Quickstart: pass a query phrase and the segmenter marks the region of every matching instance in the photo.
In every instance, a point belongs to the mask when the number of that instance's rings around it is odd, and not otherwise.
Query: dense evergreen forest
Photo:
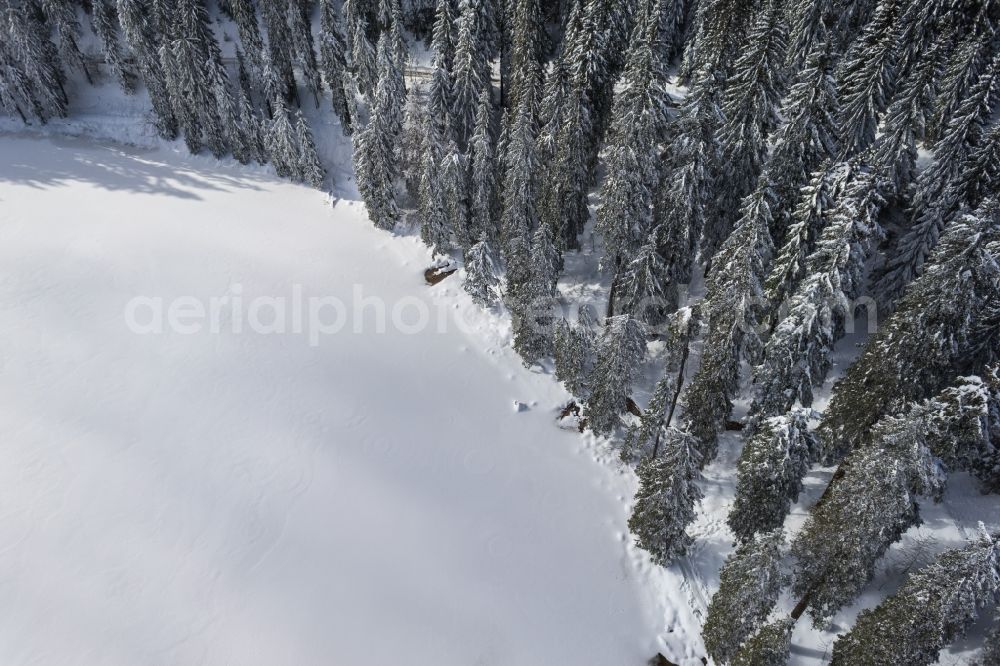
[[[67,79],[110,72],[125,93],[149,95],[156,129],[164,139],[182,138],[190,150],[272,165],[279,175],[321,187],[328,181],[302,108],[327,99],[353,143],[357,185],[374,225],[391,231],[407,219],[418,220],[421,238],[438,253],[464,261],[466,289],[478,303],[511,313],[515,348],[526,364],[548,362],[583,408],[581,424],[614,440],[641,480],[629,527],[656,564],[668,565],[688,553],[704,468],[715,460],[722,432],[740,431],[737,495],[728,520],[739,546],[726,561],[703,628],[706,649],[717,664],[785,664],[793,627],[803,614],[820,626],[859,597],[886,551],[920,520],[919,502],[941,499],[951,472],[971,472],[987,494],[1000,491],[1000,11],[998,0],[371,0],[0,0],[0,103],[9,115],[37,124],[68,114]],[[834,664],[927,664],[1000,598],[1000,535],[983,533],[909,576],[903,587],[845,629],[831,651]],[[567,260],[595,237],[609,288],[607,312],[570,311],[558,288]],[[814,393],[829,377],[834,349],[862,307],[881,324],[840,380],[823,412],[813,409]],[[802,528],[789,536],[783,527],[808,471],[818,464],[837,468]],[[628,413],[630,394],[651,339],[663,344],[663,373],[640,417]],[[434,58],[428,76],[407,78],[408,60],[417,41],[428,43]],[[234,60],[223,58],[214,21],[227,16],[239,30]],[[79,46],[86,33],[102,45],[101,73]],[[1000,630],[993,629],[982,663],[998,664]],[[783,593],[799,601],[789,616],[774,610]],[[690,299],[683,288],[703,281],[704,293]],[[734,419],[734,403],[748,403],[747,416]]]

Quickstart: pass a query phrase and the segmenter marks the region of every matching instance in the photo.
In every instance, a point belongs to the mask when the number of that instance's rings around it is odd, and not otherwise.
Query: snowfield
[[[0,138],[0,599],[0,664],[337,664],[344,665],[641,664],[658,650],[684,664],[702,663],[699,632],[677,572],[652,569],[625,532],[635,477],[612,462],[613,452],[554,425],[556,408],[568,397],[550,375],[525,370],[507,347],[507,330],[497,317],[479,311],[461,291],[460,275],[430,289],[421,278],[431,256],[416,240],[376,231],[356,201],[336,200],[265,174],[171,151],[128,149],[81,139],[41,139],[24,136]],[[254,332],[275,324],[276,303],[346,303],[349,316],[357,288],[370,306],[335,334]],[[242,298],[243,313],[220,305],[216,324],[197,318],[198,307],[231,303]],[[386,331],[379,334],[375,300],[387,305]],[[163,303],[163,330],[156,333],[156,302]],[[335,318],[332,307],[319,310],[327,325]],[[421,311],[432,323],[415,332]]]

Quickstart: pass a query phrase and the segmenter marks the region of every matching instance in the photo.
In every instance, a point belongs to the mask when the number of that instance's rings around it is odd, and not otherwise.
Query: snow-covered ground
[[[0,136],[0,638],[0,664],[79,664],[641,664],[658,650],[680,663],[700,664],[699,631],[676,572],[654,569],[629,544],[625,524],[635,478],[612,462],[614,454],[584,437],[555,428],[555,409],[567,397],[550,375],[526,371],[508,348],[504,322],[468,301],[456,276],[431,289],[421,279],[431,256],[415,239],[394,237],[370,227],[361,204],[279,181],[267,175],[168,149],[124,148],[80,138],[43,138]],[[272,331],[281,303],[288,333]],[[378,333],[377,302],[386,308],[385,333]],[[310,326],[310,306],[327,329]],[[355,289],[368,301],[355,313]],[[328,333],[341,314],[345,329]]]

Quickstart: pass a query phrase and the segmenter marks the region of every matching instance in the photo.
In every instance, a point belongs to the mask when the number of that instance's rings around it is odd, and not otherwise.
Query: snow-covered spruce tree
[[[320,39],[320,57],[319,64],[323,79],[331,92],[333,109],[339,119],[344,135],[350,135],[353,130],[352,119],[346,91],[345,78],[347,74],[346,51],[346,44],[339,15],[335,6],[334,0],[321,0]]]
[[[939,499],[945,487],[945,467],[972,469],[993,449],[989,441],[998,393],[979,378],[965,378],[931,400],[913,405],[904,414],[882,418],[872,429],[871,440],[846,458],[791,547],[798,562],[796,592],[807,598],[812,616],[818,621],[824,621],[854,599],[873,576],[877,560],[910,526],[920,523],[916,499],[917,495]]]
[[[454,0],[437,0],[433,30],[432,45],[434,52],[440,56],[447,71],[451,73],[453,69],[457,43],[456,34],[456,17]]]
[[[747,38],[747,48],[736,60],[722,100],[722,110],[725,120],[717,133],[723,156],[725,187],[718,193],[723,202],[716,220],[706,230],[702,249],[705,257],[711,257],[729,234],[738,215],[740,202],[754,187],[762,170],[768,147],[767,137],[778,124],[778,108],[786,83],[783,71],[786,46],[786,30],[783,4],[778,0],[766,0]]]
[[[981,143],[986,124],[1000,96],[1000,49],[994,60],[970,91],[969,95],[959,107],[935,148],[935,162],[918,177],[910,214],[911,226],[899,239],[884,267],[880,270],[876,285],[885,303],[894,300],[920,271],[928,254],[936,244],[942,230],[957,213],[963,204],[968,205],[960,188],[964,164],[975,147]]]
[[[268,153],[266,143],[266,132],[264,124],[254,108],[247,92],[241,88],[239,95],[238,110],[239,133],[245,142],[245,149],[249,158],[261,164],[266,164],[268,160]]]
[[[200,0],[179,0],[167,20],[170,32],[169,38],[160,45],[160,58],[166,77],[167,87],[175,115],[183,132],[185,143],[190,151],[195,154],[207,146],[214,156],[221,157],[228,152],[225,130],[219,111],[211,74],[222,71],[221,56],[218,45],[209,27],[207,11]]]
[[[765,345],[763,359],[755,374],[755,394],[750,410],[751,421],[785,413],[797,400],[807,407],[812,404],[812,388],[824,380],[830,368],[830,356],[835,342],[843,336],[846,319],[853,314],[851,302],[861,294],[863,266],[883,232],[877,218],[884,202],[874,173],[863,165],[855,168],[850,182],[820,237],[815,250],[806,261],[806,277],[791,297],[788,314],[778,325]]]
[[[402,75],[393,56],[389,36],[386,32],[379,39],[378,63],[380,72],[368,125],[357,136],[355,142],[355,164],[358,186],[373,222],[378,228],[392,230],[399,218],[399,211],[396,201],[396,181],[399,176],[397,145],[402,128],[403,92],[399,84]]]
[[[689,282],[703,231],[710,226],[709,221],[716,218],[716,186],[721,184],[718,178],[720,151],[715,135],[721,115],[713,96],[711,78],[702,78],[693,87],[677,119],[669,128],[673,137],[666,152],[667,158],[661,167],[661,173],[653,203],[655,224],[663,227],[660,249],[669,266],[669,281],[675,285]]]
[[[426,88],[418,84],[410,87],[407,96],[403,117],[403,129],[400,136],[399,149],[400,168],[405,180],[407,192],[412,199],[419,202],[420,194],[420,184],[423,172],[428,116]]]
[[[300,150],[300,164],[304,181],[313,187],[319,189],[323,187],[326,177],[326,172],[320,161],[312,133],[302,113],[299,110],[296,114],[296,133]]]
[[[488,88],[481,92],[474,131],[469,141],[470,163],[470,211],[469,224],[471,232],[478,237],[485,237],[493,246],[499,239],[496,159],[493,135],[493,110],[492,93]]]
[[[444,254],[452,249],[453,231],[448,218],[444,196],[439,177],[439,167],[444,158],[443,147],[431,148],[434,144],[431,128],[433,124],[429,122],[428,127],[427,149],[424,154],[421,172],[419,206],[421,225],[420,233],[422,241],[436,253]]]
[[[597,212],[597,228],[605,240],[604,267],[625,272],[623,276],[616,275],[614,282],[626,306],[617,311],[641,316],[633,306],[640,300],[665,291],[671,274],[661,251],[665,233],[654,234],[653,200],[659,181],[659,139],[666,123],[669,98],[664,88],[665,75],[654,54],[654,49],[662,44],[657,11],[668,4],[666,0],[655,0],[650,16],[641,17],[633,37],[621,92],[616,99],[606,160],[606,175],[602,191],[602,202]],[[663,269],[649,272],[648,268],[658,263]],[[634,257],[637,249],[641,257]]]
[[[982,652],[974,666],[995,666],[1000,663],[1000,608],[994,612],[993,625],[986,638],[983,647]]]
[[[514,320],[514,348],[521,357],[525,366],[529,366],[541,358],[552,354],[553,348],[554,302],[557,294],[556,286],[561,266],[561,256],[553,241],[552,233],[547,225],[541,224],[532,236],[528,280],[519,293]]]
[[[977,208],[985,198],[995,192],[1000,191],[1000,122],[996,122],[992,127],[980,146],[971,153],[969,157],[964,163],[959,181],[959,191],[971,209]]]
[[[541,221],[555,230],[558,245],[562,249],[574,249],[579,247],[578,237],[589,218],[587,198],[592,179],[589,152],[591,118],[583,89],[586,83],[584,76],[571,78],[570,93],[563,110],[562,123],[555,135],[555,152],[546,168],[546,177],[539,182],[539,204],[538,211]]]
[[[136,83],[136,75],[123,53],[119,37],[119,22],[116,5],[113,0],[92,0],[92,24],[94,32],[101,41],[106,63],[125,94],[134,94]]]
[[[505,293],[505,302],[514,313],[523,301],[520,296],[530,278],[530,234],[537,225],[537,215],[535,211],[535,180],[537,169],[535,154],[535,115],[538,79],[533,75],[524,77],[523,86],[519,94],[520,104],[513,112],[513,120],[509,129],[504,157],[505,171],[502,190],[501,231],[501,248],[506,264],[507,289]]]
[[[803,479],[818,454],[818,441],[808,429],[808,420],[812,415],[811,411],[794,409],[785,414],[765,420],[744,444],[737,467],[736,497],[727,519],[728,525],[741,541],[752,539],[755,534],[782,527],[792,503],[797,501],[803,485]]]
[[[261,86],[263,81],[264,59],[264,42],[261,35],[255,7],[253,0],[229,0],[230,12],[236,25],[241,44],[249,59],[252,79],[255,85]]]
[[[981,525],[981,533],[966,547],[946,552],[930,565],[910,575],[902,588],[872,610],[863,611],[850,631],[838,639],[833,648],[832,665],[843,666],[857,664],[926,666],[937,662],[942,649],[965,632],[977,620],[981,607],[996,604],[1000,597],[1000,544],[996,535],[989,535]]]
[[[745,37],[759,4],[751,0],[708,0],[696,3],[697,12],[694,18],[692,34],[685,49],[681,72],[683,78],[690,78],[700,70],[722,73],[728,69],[737,54],[745,44]]]
[[[1000,300],[1000,203],[988,198],[974,214],[961,216],[948,227],[924,274],[912,283],[889,320],[880,327],[859,357],[836,386],[819,431],[827,458],[836,459],[867,439],[869,429],[884,414],[897,412],[909,402],[926,398],[945,387],[957,375],[978,373],[982,369],[974,366],[983,358],[973,352],[981,343],[979,325],[987,315],[987,304]]]
[[[32,91],[30,82],[11,53],[5,41],[0,39],[0,107],[11,116],[18,115],[24,123],[29,123],[29,117],[41,117],[43,112],[39,107]]]
[[[297,133],[290,117],[290,113],[286,103],[282,97],[276,97],[272,104],[273,113],[267,133],[266,144],[269,161],[273,164],[278,175],[296,181],[303,181],[302,160]]]
[[[156,120],[156,128],[163,138],[171,140],[177,137],[178,127],[167,89],[165,76],[159,58],[159,36],[145,6],[140,0],[117,0],[118,13],[125,38],[135,56],[140,76],[148,91]]]
[[[350,31],[352,48],[351,52],[350,69],[359,92],[370,100],[375,93],[376,88],[380,80],[380,72],[378,67],[376,50],[368,36],[368,24],[364,18],[359,18],[355,23],[348,23],[348,30]]]
[[[974,17],[974,25],[969,28],[961,38],[942,73],[938,86],[939,90],[934,106],[934,111],[928,122],[926,130],[926,140],[929,145],[933,145],[941,136],[972,87],[990,65],[997,48],[995,37],[995,19],[990,19],[991,9],[988,5],[983,5],[979,11],[968,13]]]
[[[16,78],[26,102],[22,110],[33,114],[43,123],[54,117],[66,116],[68,100],[63,85],[65,75],[61,68],[57,51],[48,37],[49,27],[44,24],[38,11],[30,6],[25,7],[18,3],[7,0],[0,5],[0,17],[6,29],[3,39],[13,66],[22,75]],[[12,75],[9,80],[16,80]]]
[[[469,179],[467,157],[460,151],[455,139],[449,138],[446,144],[447,148],[442,160],[438,167],[438,176],[445,205],[445,210],[459,246],[467,250],[477,241],[470,228],[469,221]]]
[[[277,88],[267,91],[269,96],[280,96],[290,103],[298,99],[293,67],[296,58],[293,37],[287,23],[288,7],[289,2],[297,2],[297,0],[260,0],[260,6],[267,35],[267,51],[264,65],[270,70],[266,76],[266,81]]]
[[[536,97],[533,103],[533,113],[537,113],[537,91],[542,82],[543,70],[541,66],[544,57],[546,33],[540,0],[511,0],[508,10],[510,39],[510,53],[507,66],[502,68],[501,78],[506,81],[502,103],[508,108],[514,109],[522,107],[524,103],[522,97],[527,92]]]
[[[704,497],[696,482],[700,475],[697,442],[692,436],[674,428],[669,428],[663,434],[661,446],[663,451],[661,456],[644,458],[636,470],[639,480],[639,486],[628,525],[637,546],[649,552],[654,563],[665,566],[684,555],[693,541],[685,529],[695,518],[695,505]]]
[[[684,394],[683,429],[698,439],[703,465],[714,459],[717,449],[717,438],[732,410],[732,401],[739,390],[739,371],[742,363],[759,358],[763,296],[761,283],[764,270],[773,248],[768,228],[769,216],[761,213],[756,205],[750,205],[714,259],[714,268],[707,281],[707,289],[703,310],[708,322],[708,332],[705,339],[700,366]],[[756,197],[756,204],[767,206],[762,197]]]
[[[635,257],[621,266],[616,277],[614,307],[613,312],[628,314],[652,326],[659,326],[678,305],[678,286],[671,273],[671,266],[663,255],[663,248],[672,248],[666,238],[666,227],[661,225],[653,229],[645,243],[643,243],[633,255]]]
[[[579,321],[572,323],[563,318],[555,322],[553,337],[555,372],[557,379],[562,382],[568,391],[577,398],[585,399],[587,394],[587,377],[592,365],[593,357],[593,336],[591,331]]]
[[[437,139],[442,145],[450,139],[454,139],[454,127],[451,114],[452,102],[452,80],[441,54],[435,53],[432,65],[433,70],[429,87],[427,105],[429,122],[432,126]]]
[[[782,106],[783,122],[774,137],[774,145],[765,163],[762,177],[757,186],[767,188],[770,212],[773,220],[772,236],[777,244],[787,237],[786,231],[792,222],[792,216],[800,195],[800,188],[811,180],[813,173],[838,152],[836,117],[839,107],[833,77],[834,58],[829,43],[822,42],[806,57],[805,64],[796,77]]]
[[[789,40],[788,65],[792,72],[798,71],[806,61],[810,53],[814,51],[820,43],[827,42],[837,60],[851,44],[868,21],[876,4],[875,0],[848,1],[836,0],[793,0],[789,6]]]
[[[736,652],[730,662],[730,666],[785,666],[788,662],[790,651],[791,636],[795,621],[787,617],[768,624],[743,644]]]
[[[800,190],[799,200],[792,214],[790,224],[786,230],[784,243],[774,258],[764,285],[766,297],[772,308],[770,319],[773,327],[777,325],[782,314],[780,308],[786,299],[795,292],[806,273],[807,259],[815,249],[816,243],[842,198],[844,190],[853,173],[851,165],[843,162],[827,162],[813,175],[808,184]]]
[[[465,253],[465,264],[466,276],[464,287],[476,303],[484,307],[489,307],[499,302],[500,278],[493,247],[485,235]]]
[[[311,26],[312,0],[287,0],[287,16],[286,21],[299,70],[318,107],[322,88],[322,82],[315,52]]]
[[[212,90],[218,116],[221,123],[225,142],[234,157],[242,164],[247,164],[258,159],[260,155],[258,148],[258,137],[250,133],[256,130],[255,124],[242,122],[240,103],[233,93],[230,85],[229,78],[220,59],[209,58],[206,64],[206,74]]]
[[[841,61],[838,74],[838,85],[841,107],[839,122],[841,133],[842,156],[850,157],[864,150],[874,141],[879,115],[885,110],[894,92],[898,77],[899,41],[900,18],[906,3],[901,0],[880,0],[870,21]]]
[[[682,308],[673,314],[665,324],[665,346],[663,375],[655,386],[651,398],[638,423],[630,428],[622,445],[620,456],[625,463],[650,456],[655,457],[659,454],[660,439],[665,429],[671,426],[681,390],[691,342],[700,327],[700,311],[693,308]]]
[[[729,661],[741,643],[759,628],[767,618],[776,603],[784,584],[781,568],[781,550],[785,540],[783,529],[777,529],[770,532],[762,533],[739,545],[733,553],[728,556],[720,572],[720,587],[711,600],[702,632],[707,652],[720,665]]]
[[[923,405],[921,410],[939,415],[930,419],[927,436],[928,446],[949,470],[960,469],[968,471],[980,479],[984,493],[993,492],[1000,488],[1000,447],[995,439],[1000,427],[1000,370],[994,365],[985,370],[982,378],[975,376],[961,378],[957,383]]]
[[[609,435],[618,426],[630,392],[633,375],[644,358],[646,349],[645,336],[640,323],[627,314],[608,318],[603,334],[597,345],[595,366],[591,379],[593,389],[587,404],[586,413],[591,430],[600,435]]]
[[[558,134],[563,124],[564,113],[570,94],[570,79],[561,52],[553,61],[547,69],[543,86],[538,116],[539,133],[537,139],[537,158],[540,165],[547,169],[552,165],[557,149]],[[575,12],[580,3],[574,3]]]
[[[93,82],[79,46],[79,42],[82,34],[76,11],[76,4],[71,0],[38,0],[45,18],[45,23],[51,26],[59,60],[66,69],[75,70],[83,74],[88,82]]]
[[[485,46],[480,31],[480,21],[478,14],[480,7],[480,0],[462,0],[457,32],[457,42],[454,62],[452,100],[452,116],[459,144],[463,148],[467,145],[475,130],[477,111],[483,92],[491,90],[490,69]]]

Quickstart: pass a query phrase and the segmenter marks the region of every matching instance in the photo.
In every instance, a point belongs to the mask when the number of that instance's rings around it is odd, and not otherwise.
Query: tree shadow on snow
[[[225,167],[213,161],[200,165],[197,157],[185,157],[183,166],[161,162],[154,151],[99,142],[90,139],[62,138],[50,140],[57,148],[59,159],[42,161],[32,157],[34,142],[45,139],[30,137],[6,137],[4,141],[5,159],[0,160],[0,182],[6,181],[40,189],[62,187],[72,183],[84,183],[109,191],[127,191],[176,197],[191,200],[202,200],[199,191],[221,191],[241,189],[260,190],[254,182],[264,180],[266,176],[243,172],[227,175]]]

